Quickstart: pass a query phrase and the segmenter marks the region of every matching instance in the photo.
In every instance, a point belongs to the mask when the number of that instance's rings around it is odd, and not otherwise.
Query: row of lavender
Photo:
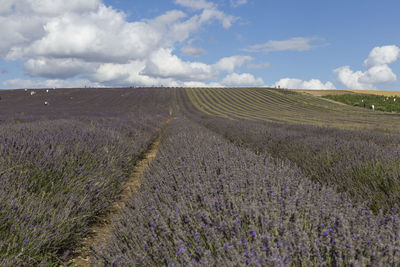
[[[233,144],[203,127],[184,120],[177,120],[171,124],[162,142],[158,155],[145,175],[138,193],[126,206],[111,232],[110,242],[92,247],[94,255],[93,264],[112,266],[240,266],[246,265],[281,266],[348,266],[395,266],[399,264],[400,222],[398,217],[374,215],[360,204],[354,202],[344,194],[338,194],[334,188],[322,186],[305,178],[301,170],[284,161],[274,159],[265,155],[258,155],[250,150]]]
[[[381,210],[385,212],[399,212],[398,207],[400,203],[400,135],[387,135],[383,133],[368,131],[346,131],[338,129],[300,125],[241,121],[232,122],[215,118],[215,119],[203,121],[209,128],[223,135],[234,143],[241,144],[260,154],[268,153],[277,158],[287,159],[299,166],[308,177],[325,185],[332,185],[338,188],[340,192],[346,192],[356,199],[368,202],[367,206],[377,213]]]
[[[153,89],[123,91],[129,97],[122,97],[120,92],[114,92],[104,89],[93,90],[92,94],[85,98],[86,91],[75,89],[73,98],[79,98],[85,104],[80,110],[68,109],[68,103],[62,103],[58,106],[42,107],[38,108],[34,115],[18,114],[18,108],[14,113],[8,108],[11,118],[5,118],[0,128],[0,266],[12,266],[50,265],[64,262],[62,258],[68,256],[69,250],[75,247],[87,233],[89,225],[95,222],[106,212],[121,190],[121,186],[128,178],[136,161],[155,137],[167,118],[170,92]],[[34,121],[18,123],[14,120],[28,120]],[[66,94],[61,90],[53,94]],[[18,102],[16,106],[25,106]],[[35,95],[40,97],[40,92]],[[119,106],[125,106],[122,110]]]
[[[305,175],[311,179],[327,186],[332,185],[342,192],[347,192],[352,198],[368,202],[367,204],[376,214],[381,210],[385,212],[398,212],[397,208],[400,203],[400,133],[389,134],[376,130],[343,130],[335,128],[285,123],[276,123],[259,121],[239,120],[234,121],[216,117],[209,116],[196,110],[181,90],[180,101],[187,115],[238,145],[245,146],[257,153],[271,155],[275,158],[287,159],[301,168]]]

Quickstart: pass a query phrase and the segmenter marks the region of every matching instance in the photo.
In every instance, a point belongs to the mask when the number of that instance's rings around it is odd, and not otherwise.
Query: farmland
[[[244,88],[220,89],[202,89],[186,89],[189,99],[197,109],[208,115],[232,119],[256,120],[282,122],[292,122],[304,124],[324,126],[330,126],[347,129],[379,129],[383,131],[396,131],[400,130],[400,117],[385,113],[374,113],[361,109],[329,102],[325,100],[311,96],[297,93],[293,91],[272,89],[257,88],[249,90]]]
[[[59,265],[71,263],[78,255],[84,239],[93,234],[93,226],[100,224],[115,202],[120,200],[124,185],[158,136],[161,140],[156,157],[144,172],[134,193],[108,224],[108,234],[105,239],[91,244],[89,261],[95,265],[118,266],[245,266],[387,266],[400,264],[400,227],[398,206],[400,198],[400,116],[336,103],[314,96],[292,91],[263,88],[132,88],[101,89],[75,89],[37,90],[34,96],[22,90],[0,92],[0,185],[0,265]]]
[[[329,99],[349,105],[370,109],[372,109],[372,105],[374,106],[374,110],[388,112],[396,113],[400,113],[400,102],[398,102],[399,97],[397,95],[393,96],[389,96],[366,94],[354,94],[332,95],[326,95],[322,97],[328,99]]]
[[[294,90],[294,91],[307,94],[314,96],[322,96],[332,94],[338,95],[349,94],[366,94],[379,95],[388,97],[392,96],[392,97],[400,95],[400,91],[392,91],[372,90]]]
[[[37,90],[35,96],[21,90],[2,92],[0,138],[0,169],[0,200],[1,206],[0,223],[0,266],[30,265],[62,263],[62,257],[75,247],[80,239],[88,233],[88,226],[98,220],[100,216],[106,212],[121,190],[121,186],[128,178],[136,162],[146,148],[152,141],[168,116],[169,93],[158,90],[136,90],[134,93],[126,89],[105,90],[91,90],[68,89],[48,92]],[[45,106],[43,101],[48,101],[51,105]]]

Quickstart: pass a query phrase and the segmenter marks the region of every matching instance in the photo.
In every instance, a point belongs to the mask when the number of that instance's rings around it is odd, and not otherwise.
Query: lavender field
[[[69,252],[79,245],[79,240],[87,234],[90,225],[96,222],[101,215],[106,213],[111,203],[117,198],[123,184],[128,178],[136,162],[152,141],[168,117],[170,93],[156,89],[137,90],[117,89],[90,90],[86,89],[65,89],[47,93],[43,90],[32,96],[25,91],[2,92],[0,136],[0,266],[58,265],[63,263]],[[42,105],[44,101],[50,101],[50,106]]]
[[[112,236],[107,244],[98,244],[92,248],[95,255],[94,265],[137,266],[305,266],[395,266],[399,264],[400,222],[397,216],[374,215],[360,202],[354,202],[345,194],[336,193],[336,187],[326,187],[311,181],[303,175],[301,170],[287,162],[264,155],[258,155],[248,149],[236,146],[220,136],[196,124],[181,119],[172,124],[164,139],[158,157],[144,177],[137,197],[129,202],[112,230]]]
[[[133,88],[99,89],[76,89],[36,90],[36,95],[20,90],[0,92],[0,266],[43,266],[74,265],[71,259],[76,257],[83,240],[110,210],[135,168],[157,136],[161,136],[161,142],[156,156],[144,173],[139,186],[118,215],[113,217],[105,240],[90,245],[91,255],[87,266],[170,266],[396,266],[400,263],[400,223],[399,219],[400,181],[400,133],[397,126],[390,127],[382,123],[399,121],[398,114],[371,113],[336,104],[319,98],[281,91],[242,89],[230,90],[169,88]],[[273,112],[273,105],[283,112]]]

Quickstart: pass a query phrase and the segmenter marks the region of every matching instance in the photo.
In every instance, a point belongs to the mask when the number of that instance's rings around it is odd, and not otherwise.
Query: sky
[[[296,89],[355,89],[400,90],[400,35],[398,29],[400,22],[400,0],[262,0],[141,0],[0,0],[0,89],[27,88],[103,86],[173,86],[196,87],[278,87]]]

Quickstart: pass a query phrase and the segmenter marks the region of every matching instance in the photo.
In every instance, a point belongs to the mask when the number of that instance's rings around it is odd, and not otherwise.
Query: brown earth
[[[290,89],[296,92],[304,93],[313,95],[314,96],[322,96],[330,94],[341,95],[339,94],[354,93],[350,90],[300,90]]]
[[[366,94],[382,95],[385,96],[400,96],[400,91],[381,91],[375,90],[377,91],[371,90],[353,90],[351,91],[355,93]]]

